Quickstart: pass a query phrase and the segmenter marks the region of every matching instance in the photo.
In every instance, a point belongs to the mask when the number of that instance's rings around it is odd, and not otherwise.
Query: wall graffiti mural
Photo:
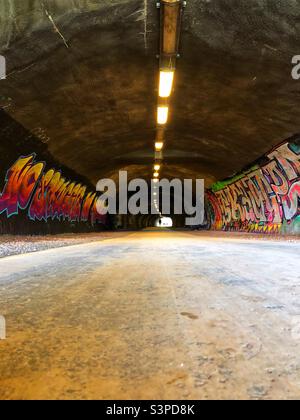
[[[266,156],[266,163],[253,166],[249,171],[239,175],[233,179],[215,185],[207,194],[207,207],[212,229],[275,234],[300,234],[300,142],[298,136],[278,146]]]
[[[91,192],[87,192],[87,187],[79,183],[74,182],[64,178],[61,172],[54,169],[46,170],[46,163],[36,161],[36,154],[30,154],[32,155],[20,157],[9,169],[6,175],[4,188],[0,194],[0,213],[1,217],[9,218],[18,216],[20,212],[26,211],[29,219],[32,221],[42,221],[46,222],[55,220],[73,222],[71,223],[87,222],[93,225],[97,223],[106,224],[106,217],[98,214],[96,207],[96,193]]]

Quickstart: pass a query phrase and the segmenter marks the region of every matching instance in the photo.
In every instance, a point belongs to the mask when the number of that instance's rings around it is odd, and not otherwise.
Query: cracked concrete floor
[[[224,236],[220,238],[207,234],[151,231],[130,234],[121,238],[2,259],[0,263],[0,314],[7,318],[7,340],[0,342],[0,399],[176,399],[223,399],[300,398],[300,244],[269,241],[254,241]]]

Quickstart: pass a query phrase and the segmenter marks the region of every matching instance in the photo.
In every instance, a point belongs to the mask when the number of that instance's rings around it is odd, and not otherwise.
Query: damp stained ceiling
[[[159,19],[155,0],[7,0],[0,3],[0,53],[7,58],[8,78],[0,83],[0,104],[11,116],[46,142],[54,157],[95,183],[102,177],[115,176],[119,170],[128,170],[131,177],[151,177],[156,123],[155,116],[158,76]],[[291,57],[300,53],[300,0],[188,0],[184,15],[179,61],[166,140],[165,161],[161,175],[169,177],[204,177],[208,185],[214,181],[230,176],[268,151],[275,144],[300,131],[300,83],[291,79]]]

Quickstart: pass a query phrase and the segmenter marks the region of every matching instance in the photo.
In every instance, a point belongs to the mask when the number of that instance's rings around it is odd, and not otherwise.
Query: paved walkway
[[[239,398],[300,398],[300,243],[250,241],[225,235],[220,238],[209,234],[151,231],[131,234],[104,241],[0,259],[0,314],[5,316],[7,324],[7,340],[0,342],[0,399],[94,398],[98,399]]]

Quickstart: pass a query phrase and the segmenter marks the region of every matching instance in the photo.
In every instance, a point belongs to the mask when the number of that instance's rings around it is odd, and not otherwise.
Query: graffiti
[[[24,210],[28,205],[37,182],[38,182],[45,165],[41,163],[34,164],[34,156],[32,156],[21,158],[8,170],[6,178],[6,184],[0,198],[0,214],[6,212],[8,218],[19,213],[19,209]]]
[[[286,142],[279,146],[267,155],[268,162],[263,166],[255,166],[248,172],[236,177],[231,181],[216,184],[207,194],[207,207],[213,229],[222,230],[230,230],[265,233],[300,233],[300,148],[298,143]]]
[[[55,220],[73,222],[105,223],[105,217],[98,214],[95,205],[97,195],[94,193],[87,193],[87,187],[79,183],[73,182],[66,179],[62,176],[61,172],[54,169],[45,171],[46,164],[43,162],[35,162],[35,153],[25,157],[20,157],[7,172],[3,190],[0,194],[0,214],[6,215],[7,218],[18,215],[20,211],[27,210],[29,219],[33,221],[42,221]]]

